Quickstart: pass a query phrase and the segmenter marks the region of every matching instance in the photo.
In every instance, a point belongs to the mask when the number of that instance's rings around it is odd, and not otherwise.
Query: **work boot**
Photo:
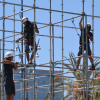
[[[91,65],[93,66],[88,69],[90,70],[95,70],[94,64]]]
[[[28,64],[26,64],[26,67],[31,67],[30,64],[31,66],[32,62],[28,62]]]

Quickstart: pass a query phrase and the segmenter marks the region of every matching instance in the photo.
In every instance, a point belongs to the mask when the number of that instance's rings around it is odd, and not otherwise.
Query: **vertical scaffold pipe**
[[[25,100],[28,100],[28,94],[27,96],[28,92],[28,89],[25,89],[26,86],[27,88],[27,81],[24,81],[24,89],[25,91],[24,90],[25,98],[24,96]],[[26,53],[25,55],[25,68],[26,66]],[[24,74],[24,79],[26,79],[26,74]],[[24,69],[24,73],[26,73],[26,69]]]
[[[0,41],[0,56],[1,54],[1,39]],[[0,57],[0,72],[1,70],[1,55]],[[1,100],[1,85],[0,86],[0,100]],[[1,79],[0,78],[0,82],[1,84]],[[1,78],[1,73],[0,76]]]
[[[62,5],[61,3],[62,7],[62,60],[63,58],[63,0],[62,1]],[[62,90],[63,90],[62,96],[62,100],[64,100],[64,83],[63,85],[64,81],[63,76],[62,78],[62,88],[63,86]],[[63,59],[62,62],[62,74],[64,70],[63,65]]]
[[[22,38],[21,45],[21,53],[23,53],[23,40]],[[23,90],[21,89],[21,100],[23,99]],[[23,23],[21,23],[21,32],[23,32]],[[21,55],[21,62],[23,65],[23,55]],[[21,82],[21,87],[22,89],[23,87],[23,82]],[[21,20],[23,17],[23,12],[21,14]],[[22,5],[23,5],[23,0],[21,0],[21,5]],[[21,7],[21,11],[23,11],[23,7],[24,6],[22,6]],[[21,74],[21,79],[23,79],[23,74]],[[23,73],[24,70],[22,68],[21,72]],[[25,84],[24,86],[24,92],[25,92]],[[25,95],[24,98],[25,100]],[[24,94],[25,94],[25,93],[24,93]]]
[[[50,24],[49,22],[50,26],[50,65],[51,67],[51,0],[50,1]],[[50,99],[51,100],[52,94],[52,79],[51,70],[52,72],[51,68],[50,66]]]
[[[86,55],[85,59],[86,63],[85,66],[86,64],[85,68],[86,66],[85,70],[86,68],[86,100],[88,100],[88,93],[89,89],[88,84],[89,86],[88,81],[88,48],[89,42],[88,44],[87,34],[85,38],[86,38]],[[85,33],[86,35],[87,31],[87,16],[85,14],[85,27],[86,25],[85,29],[86,27]]]
[[[52,61],[54,62],[54,29],[54,25],[52,25],[52,54],[53,58]],[[52,85],[53,90],[52,88],[53,94],[52,95],[54,99],[54,63],[53,63],[52,62],[53,69],[52,67],[53,71],[53,87]]]
[[[15,6],[14,4],[13,11],[14,14],[13,19],[14,17],[13,24],[13,35],[14,33],[13,42],[13,55],[15,55]],[[15,57],[13,57],[13,61],[15,62]],[[14,74],[13,72],[13,76],[14,78]]]
[[[92,49],[92,56],[94,56],[94,16],[93,18],[94,14],[94,0],[92,0],[92,30],[93,36]],[[93,100],[94,100],[94,79],[93,80]],[[93,71],[92,76],[94,78],[94,73]],[[94,62],[94,57],[93,59],[93,64]]]
[[[34,100],[35,100],[35,51],[36,53],[35,48],[35,28],[33,31],[34,38],[33,36],[34,42]],[[36,23],[35,22],[35,0],[34,1],[34,27]]]
[[[13,39],[14,42],[13,43],[13,48],[14,52],[13,50],[13,55],[15,55],[15,4],[14,7],[13,11],[14,15],[13,26],[14,24],[13,29],[14,36]],[[15,57],[14,56],[13,61],[15,61]]]
[[[72,93],[73,96],[73,99],[71,100],[74,100],[74,83],[72,81],[72,89],[73,93],[72,91],[73,95]]]
[[[83,14],[82,18],[83,16],[83,23],[82,27],[83,25],[82,30],[83,30],[82,33],[82,49],[83,61],[83,100],[85,100],[85,88],[84,79],[85,75],[84,66],[84,0],[82,0],[83,4],[82,10],[83,10],[82,14]]]
[[[5,17],[4,19],[5,15],[5,0],[3,0],[3,46],[2,57],[2,61],[4,59],[4,55],[5,51],[4,52],[5,44],[5,38],[4,40],[5,36]],[[4,68],[2,63],[2,100],[4,100],[3,88],[4,88],[3,82],[4,76]]]

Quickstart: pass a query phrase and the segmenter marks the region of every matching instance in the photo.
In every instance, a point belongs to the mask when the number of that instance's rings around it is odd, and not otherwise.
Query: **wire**
[[[78,32],[74,23],[74,19],[71,19],[72,22],[74,26],[78,36],[80,36]]]
[[[18,42],[17,43],[18,48],[17,46],[18,49],[20,54],[21,54],[20,48]],[[19,55],[19,58],[21,58],[21,55]]]

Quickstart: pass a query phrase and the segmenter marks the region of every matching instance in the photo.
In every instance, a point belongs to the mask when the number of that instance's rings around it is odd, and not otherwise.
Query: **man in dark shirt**
[[[3,60],[4,68],[4,84],[5,82],[4,86],[5,84],[6,96],[6,100],[13,100],[15,93],[15,87],[13,79],[13,69],[16,70],[18,69],[18,63],[17,61],[15,65],[12,61],[13,61],[13,54],[11,52],[7,52],[5,56],[5,59]]]
[[[86,35],[87,35],[88,49],[88,54],[90,57],[89,58],[92,65],[93,66],[89,69],[91,70],[95,70],[94,63],[93,65],[93,60],[91,56],[90,43],[89,38],[93,43],[93,35],[90,31],[91,29],[91,25],[90,24],[86,24],[88,25],[84,28],[84,50],[86,50]],[[82,55],[82,33],[83,31],[82,26],[81,22],[82,24],[82,17],[79,22],[79,26],[81,31],[80,41],[79,52],[78,51],[78,56]],[[80,63],[81,57],[78,58],[76,69],[77,67],[78,69],[78,67]],[[87,31],[86,33],[86,28],[87,26]]]
[[[23,17],[22,20],[23,24],[25,25],[24,28],[24,33],[20,38],[16,40],[16,42],[20,42],[18,41],[23,38],[25,39],[24,44],[25,42],[24,46],[25,44],[25,50],[28,63],[31,64],[32,62],[32,60],[34,56],[34,44],[35,44],[35,52],[35,54],[37,50],[36,43],[35,43],[34,42],[34,38],[33,37],[35,33],[34,34],[34,30],[35,28],[35,32],[39,33],[38,29],[36,25],[33,24],[35,23],[31,23],[28,19],[27,17]],[[31,49],[33,52],[30,59],[29,58],[29,46],[31,46]]]

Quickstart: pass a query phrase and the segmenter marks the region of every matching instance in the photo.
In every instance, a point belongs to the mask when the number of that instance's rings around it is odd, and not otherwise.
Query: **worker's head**
[[[87,24],[86,28],[87,26],[87,31],[90,31],[91,29],[91,24],[87,23]]]
[[[23,24],[26,25],[27,25],[28,20],[29,21],[27,17],[23,17],[22,20]]]
[[[12,61],[13,59],[13,54],[11,52],[7,52],[5,55],[5,59]]]

